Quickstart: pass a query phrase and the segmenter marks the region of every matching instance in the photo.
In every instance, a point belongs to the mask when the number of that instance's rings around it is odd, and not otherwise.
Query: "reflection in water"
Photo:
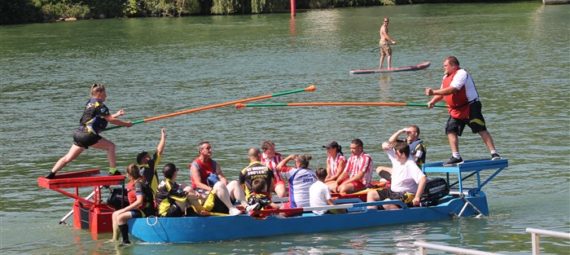
[[[392,77],[390,73],[383,73],[378,77],[379,89],[380,87],[379,94],[379,100],[377,101],[385,101],[391,97],[390,93],[390,89],[392,81]]]

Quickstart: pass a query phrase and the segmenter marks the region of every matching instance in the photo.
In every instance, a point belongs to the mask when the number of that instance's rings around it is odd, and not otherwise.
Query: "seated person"
[[[191,211],[183,210],[192,207],[191,209],[198,214],[203,215],[225,215],[223,214],[236,215],[241,214],[240,210],[234,207],[230,200],[230,197],[228,191],[222,182],[217,182],[214,186],[208,193],[201,193],[196,191],[189,187],[184,188],[181,192],[179,184],[174,191],[171,188],[170,192],[177,193],[178,197],[186,197],[188,204],[182,204],[174,202],[177,200],[169,196],[168,201],[161,200],[158,208],[163,210],[161,216],[166,216],[165,213],[168,214],[170,209],[174,215],[180,214],[178,213],[176,208],[172,208],[173,204],[173,201],[176,207],[180,207],[181,212],[193,214]],[[164,166],[163,170],[166,180],[162,181],[160,186],[164,185],[163,191],[166,191],[167,184],[173,188],[175,181],[168,178],[166,173],[173,173],[172,177],[176,177],[178,169],[174,164],[169,163]]]
[[[257,148],[250,148],[248,151],[249,165],[240,171],[239,178],[240,187],[243,189],[246,202],[249,201],[249,198],[253,190],[253,182],[257,179],[263,179],[266,184],[266,189],[262,191],[270,197],[272,189],[273,178],[274,176],[272,169],[271,171],[265,164],[261,163],[261,151]]]
[[[410,158],[417,164],[420,169],[425,162],[426,156],[426,149],[422,141],[419,137],[420,131],[419,127],[415,125],[411,125],[411,126],[397,131],[389,138],[388,142],[392,143],[396,142],[401,134],[406,133],[406,141],[410,149]],[[379,166],[375,171],[380,175],[381,179],[385,179],[386,181],[390,181],[391,168],[384,166]]]
[[[370,187],[372,176],[372,167],[373,163],[372,159],[363,149],[363,142],[359,139],[354,139],[351,143],[350,147],[351,151],[351,155],[346,164],[344,171],[337,181],[338,185],[337,192],[343,195],[357,192]]]
[[[192,183],[192,188],[197,192],[201,194],[207,194],[211,191],[216,188],[215,185],[222,185],[223,188],[219,186],[217,190],[225,189],[225,192],[229,193],[230,199],[244,201],[243,193],[238,182],[234,181],[228,182],[222,171],[221,167],[216,161],[212,159],[212,145],[207,141],[203,141],[198,144],[198,157],[189,164],[190,176]]]
[[[178,217],[196,214],[203,215],[210,215],[208,211],[204,209],[198,201],[198,197],[194,191],[189,187],[184,187],[176,182],[179,169],[172,163],[169,163],[164,166],[163,171],[164,178],[158,186],[158,191],[156,195],[156,203],[158,206],[158,215],[165,217]]]
[[[316,174],[318,180],[310,186],[310,207],[320,207],[330,205],[334,205],[330,193],[328,186],[324,182],[327,177],[327,170],[323,168],[318,168]],[[333,210],[317,210],[313,211],[314,214],[321,215],[327,213],[342,213],[346,210],[331,209]]]
[[[261,145],[261,148],[263,152],[261,156],[261,163],[265,164],[273,173],[273,182],[271,183],[272,189],[276,193],[278,197],[286,197],[287,193],[286,192],[286,186],[284,181],[282,178],[281,173],[281,169],[276,166],[282,161],[282,155],[275,150],[275,143],[269,140],[264,140]]]
[[[310,155],[290,155],[281,161],[277,166],[278,169],[287,169],[285,173],[289,186],[289,202],[284,206],[287,208],[298,208],[307,207],[310,205],[309,190],[312,184],[318,180],[313,170],[308,168],[309,162],[312,158]],[[295,160],[295,167],[293,168],[286,167],[286,165],[290,160]]]
[[[129,180],[127,186],[129,205],[124,208],[114,211],[112,215],[113,241],[118,241],[119,231],[123,239],[122,244],[129,244],[128,221],[129,219],[134,218],[147,217],[155,214],[152,191],[144,185],[144,177],[141,176],[139,168],[134,164],[130,164],[127,168],[127,176]]]
[[[427,178],[414,161],[409,156],[410,150],[408,145],[402,141],[398,141],[394,143],[384,142],[382,145],[383,150],[385,151],[392,163],[392,177],[390,189],[373,190],[369,190],[367,194],[367,202],[389,200],[400,200],[409,205],[419,206],[421,197],[424,190]],[[386,205],[383,205],[384,209],[398,209],[399,207],[393,204]],[[368,209],[373,209],[378,208],[375,206],[369,206]]]
[[[279,207],[273,203],[272,204],[268,191],[266,180],[261,178],[257,178],[252,181],[252,191],[249,195],[247,203],[246,211],[248,211],[252,217],[255,213],[264,209],[275,209]]]
[[[328,144],[323,146],[323,148],[326,148],[327,154],[326,169],[327,173],[327,178],[323,182],[328,186],[330,191],[336,192],[338,185],[337,181],[342,174],[345,168],[346,164],[346,159],[342,152],[342,147],[335,141],[333,141]]]

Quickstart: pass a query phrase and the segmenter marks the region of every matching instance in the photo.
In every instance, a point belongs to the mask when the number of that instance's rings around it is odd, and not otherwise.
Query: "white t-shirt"
[[[465,86],[466,94],[468,101],[470,102],[479,98],[474,82],[470,75],[463,69],[459,69],[455,74],[451,83],[450,86],[455,88],[459,90],[464,86]]]
[[[289,186],[289,199],[291,207],[292,208],[308,207],[310,204],[310,198],[309,190],[312,184],[316,182],[317,178],[313,170],[309,169],[299,168],[295,168],[285,173]]]
[[[391,190],[394,192],[403,192],[416,193],[420,179],[425,176],[414,161],[408,158],[404,164],[400,163],[397,159],[395,155],[395,151],[392,149],[386,150],[386,152],[392,163],[391,184]]]
[[[328,205],[327,201],[332,198],[331,197],[328,186],[324,183],[322,181],[318,181],[314,183],[313,183],[310,188],[310,206],[313,207],[317,207],[326,206]],[[312,212],[318,215],[321,215],[327,212],[327,210],[316,210]]]

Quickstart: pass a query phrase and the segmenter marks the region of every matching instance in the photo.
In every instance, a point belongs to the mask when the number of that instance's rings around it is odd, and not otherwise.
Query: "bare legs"
[[[72,145],[72,146],[66,155],[60,158],[53,167],[51,171],[53,173],[55,173],[61,169],[70,162],[77,158],[84,150],[85,149],[76,145]]]
[[[380,69],[384,68],[383,67],[384,59],[385,59],[385,55],[381,53],[380,56],[379,70]],[[382,51],[382,49],[379,50]]]
[[[67,154],[59,159],[53,167],[51,171],[52,173],[56,173],[79,156],[85,149],[82,147],[73,144]],[[115,145],[107,139],[103,138],[91,147],[107,151],[107,156],[109,163],[110,168],[116,168]]]
[[[392,67],[391,54],[386,56],[387,55],[381,54],[380,58],[379,69],[382,69],[383,67],[384,60],[386,57],[388,68],[389,69],[393,68]],[[380,49],[381,51],[383,50],[381,49]]]
[[[495,149],[494,142],[490,133],[486,130],[482,131],[478,133],[481,137],[484,143],[488,149],[491,153],[496,150]],[[458,138],[457,134],[455,133],[449,133],[447,134],[449,142],[449,143],[452,153],[459,153]]]
[[[280,182],[276,184],[274,190],[276,193],[278,197],[286,197],[287,194],[284,183]]]
[[[483,130],[485,131],[480,131],[479,134],[483,140],[489,151],[495,151],[494,141],[493,140],[490,134],[487,130]]]
[[[459,152],[458,141],[458,137],[456,133],[449,133],[447,134],[449,143],[452,153],[457,153]]]
[[[116,160],[115,147],[114,143],[113,143],[108,140],[104,138],[102,138],[95,144],[92,147],[103,150],[107,151],[107,156],[109,163],[109,167],[112,168],[116,168]]]

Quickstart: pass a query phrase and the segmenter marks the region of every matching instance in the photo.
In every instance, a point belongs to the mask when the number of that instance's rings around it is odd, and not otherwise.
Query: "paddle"
[[[427,103],[417,103],[395,102],[301,102],[297,103],[251,103],[247,104],[239,103],[235,105],[236,109],[241,109],[247,107],[283,107],[287,106],[294,107],[311,107],[334,106],[353,106],[351,107],[360,106],[384,106],[405,107],[405,106],[412,107],[427,107]],[[446,104],[437,104],[433,106],[435,107],[447,108]]]
[[[223,107],[236,104],[267,99],[280,96],[303,92],[313,92],[317,89],[315,85],[311,84],[311,85],[303,89],[297,89],[284,91],[271,94],[242,99],[230,101],[229,102],[214,104],[209,105],[190,109],[180,111],[156,116],[134,121],[131,123],[134,125],[154,121],[177,116],[202,111]],[[114,126],[104,129],[106,130],[110,130],[122,127],[120,126]]]

